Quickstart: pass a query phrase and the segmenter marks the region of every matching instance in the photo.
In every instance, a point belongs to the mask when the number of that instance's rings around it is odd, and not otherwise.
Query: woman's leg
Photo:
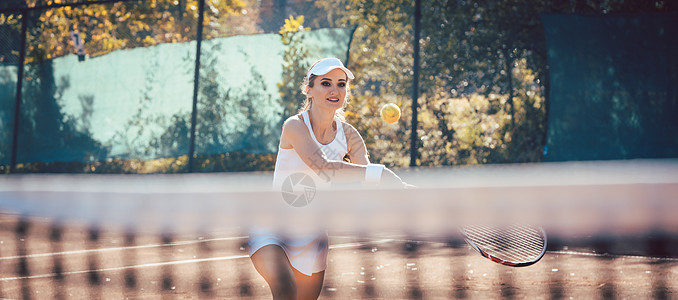
[[[325,271],[314,273],[310,276],[304,274],[293,268],[293,271],[296,279],[298,296],[298,300],[314,300],[318,298],[321,292],[324,278]]]
[[[300,272],[292,267],[286,254],[282,248],[276,245],[267,245],[256,251],[251,257],[251,259],[256,269],[269,285],[274,300],[282,299],[303,300],[314,300],[318,298],[321,292],[325,271],[314,273],[310,276],[304,274]]]
[[[287,256],[283,249],[276,245],[268,245],[261,248],[251,255],[251,259],[255,268],[268,284],[271,290],[274,300],[297,300],[297,290],[296,277],[294,271],[298,272],[291,267]]]

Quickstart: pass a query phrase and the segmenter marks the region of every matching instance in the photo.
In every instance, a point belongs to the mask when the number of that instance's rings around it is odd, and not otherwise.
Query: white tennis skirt
[[[329,240],[326,232],[302,237],[291,237],[262,230],[251,230],[249,233],[248,245],[250,257],[257,251],[263,247],[269,245],[276,245],[281,247],[285,252],[293,268],[306,275],[310,276],[314,273],[320,272],[326,269],[329,246]]]

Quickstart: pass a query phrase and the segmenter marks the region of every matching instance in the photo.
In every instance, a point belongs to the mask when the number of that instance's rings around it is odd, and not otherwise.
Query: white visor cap
[[[311,74],[316,75],[323,75],[329,72],[334,69],[340,69],[345,72],[345,73],[349,79],[353,80],[354,76],[350,70],[346,68],[340,60],[336,58],[326,58],[317,62],[309,71],[307,75],[307,79]]]

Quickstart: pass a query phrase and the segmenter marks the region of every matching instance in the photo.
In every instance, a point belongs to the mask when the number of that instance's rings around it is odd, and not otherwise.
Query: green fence
[[[676,26],[677,1],[610,0],[604,1],[491,0],[487,1],[411,0],[240,0],[236,1],[198,0],[13,0],[0,2],[0,172],[168,172],[272,170],[282,121],[297,111],[303,98],[298,87],[310,62],[329,55],[342,59],[355,74],[346,119],[363,135],[372,161],[394,167],[581,160],[677,157],[678,125],[674,116],[677,107]],[[388,102],[399,105],[403,114],[396,124],[387,124],[379,119],[379,108]]]
[[[318,58],[333,56],[346,61],[353,28],[319,28],[288,33],[293,42],[283,41],[281,33],[268,33],[262,29],[269,25],[260,18],[267,7],[245,3],[215,8],[219,1],[205,1],[207,8],[194,1],[195,8],[185,1],[164,8],[147,1],[122,1],[79,2],[66,5],[22,8],[16,12],[3,14],[5,20],[0,34],[11,38],[3,40],[3,60],[0,66],[0,133],[0,164],[14,166],[27,171],[55,171],[71,172],[90,164],[107,172],[124,171],[124,166],[114,166],[134,160],[139,162],[167,159],[176,166],[162,171],[200,170],[200,162],[186,161],[186,157],[206,159],[227,153],[242,153],[246,160],[276,152],[284,110],[278,86],[285,72],[304,68]],[[304,50],[304,57],[295,57],[294,65],[284,70],[285,54],[295,48]],[[246,20],[243,11],[258,8],[259,17]],[[144,14],[134,13],[134,9],[145,9],[147,14],[161,17],[161,21],[154,21]],[[233,170],[250,168],[246,163],[232,164]],[[241,11],[204,12],[204,10],[225,8]],[[233,30],[233,23],[245,28],[249,22],[253,29]],[[172,12],[182,4],[188,5],[186,12]],[[299,7],[288,5],[277,9],[294,10]],[[115,43],[137,43],[133,48]],[[124,13],[137,20],[122,20]],[[97,27],[107,27],[107,31],[97,31]],[[90,47],[78,48],[78,41],[83,44]],[[284,24],[280,19],[277,30]]]
[[[553,161],[678,157],[678,80],[678,15],[641,15],[628,15],[595,16],[579,15],[545,15],[543,19],[547,38],[550,72],[550,103],[548,119],[548,135],[544,160]]]

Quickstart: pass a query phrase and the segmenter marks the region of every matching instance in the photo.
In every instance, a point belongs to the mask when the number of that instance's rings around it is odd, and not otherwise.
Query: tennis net
[[[329,190],[316,190],[311,182],[285,191],[270,191],[271,173],[230,173],[161,175],[6,175],[0,181],[0,298],[44,299],[121,298],[271,298],[267,285],[252,267],[247,254],[247,229],[251,226],[288,224],[326,227],[330,235],[330,254],[321,299],[509,298],[648,298],[673,298],[678,292],[678,160],[633,160],[480,166],[400,170],[399,175],[418,188],[400,189],[339,185]],[[487,261],[465,245],[456,228],[469,222],[527,222],[541,225],[548,234],[548,253],[539,263],[525,268],[510,268]],[[289,204],[300,199],[306,200],[304,207]]]

